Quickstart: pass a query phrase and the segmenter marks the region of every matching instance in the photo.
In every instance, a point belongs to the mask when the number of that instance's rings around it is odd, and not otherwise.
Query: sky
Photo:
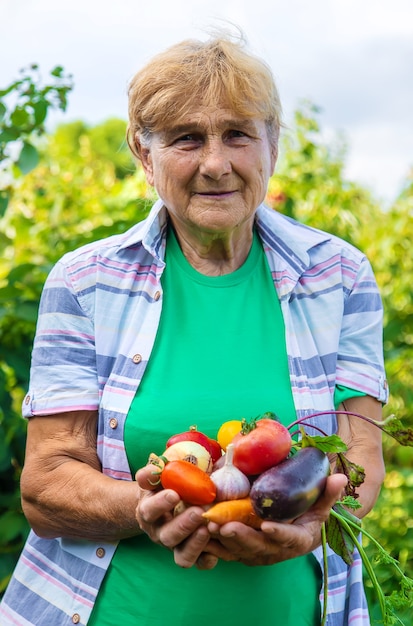
[[[60,65],[73,75],[74,87],[66,113],[54,113],[50,121],[54,124],[80,119],[92,125],[114,116],[127,120],[127,87],[129,79],[155,54],[185,38],[205,39],[207,28],[221,26],[230,21],[242,29],[248,41],[250,50],[264,59],[272,68],[280,93],[286,125],[291,124],[294,111],[305,98],[321,108],[319,121],[326,139],[343,136],[347,144],[346,173],[348,178],[370,189],[378,199],[388,203],[396,197],[413,168],[413,0],[260,0],[112,0],[71,0],[67,3],[54,0],[0,0],[0,90],[19,76],[19,69],[37,62],[45,80],[53,67]]]

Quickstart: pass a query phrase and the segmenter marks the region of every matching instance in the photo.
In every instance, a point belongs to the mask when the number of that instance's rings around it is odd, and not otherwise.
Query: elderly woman
[[[330,475],[324,495],[311,510],[290,524],[264,522],[258,531],[238,522],[204,525],[201,507],[192,506],[174,518],[173,511],[180,498],[175,491],[152,489],[148,453],[162,451],[169,436],[193,424],[213,438],[223,421],[274,411],[285,424],[317,410],[327,412],[344,403],[347,410],[379,418],[386,395],[382,357],[381,303],[369,263],[359,251],[333,236],[299,224],[262,205],[276,161],[281,105],[267,64],[247,52],[241,43],[224,36],[203,42],[186,40],[154,58],[130,81],[128,142],[159,197],[147,218],[127,232],[80,248],[64,257],[51,272],[43,291],[33,355],[30,388],[23,404],[28,423],[27,454],[21,483],[24,511],[33,528],[0,608],[1,625],[65,626],[71,624],[105,625],[210,624],[313,626],[320,623],[323,568],[320,528],[346,483],[343,475]],[[329,414],[317,422],[325,432],[337,431],[349,444],[348,457],[364,466],[367,479],[360,490],[361,516],[373,507],[384,475],[380,434],[362,420]],[[359,558],[350,568],[333,552],[329,554],[328,625],[368,625]]]

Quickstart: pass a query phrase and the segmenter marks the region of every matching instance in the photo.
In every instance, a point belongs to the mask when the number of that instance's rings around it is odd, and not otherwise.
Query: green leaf
[[[0,143],[8,143],[17,140],[20,136],[20,129],[14,126],[9,126],[3,128],[0,134]]]
[[[20,85],[22,81],[16,81],[12,83],[6,88],[1,90],[0,91],[0,97],[7,95],[13,91]]]
[[[2,121],[6,115],[7,109],[3,102],[0,101],[0,121]]]
[[[356,510],[362,508],[362,506],[358,501],[358,500],[351,496],[344,496],[340,501],[343,506]]]
[[[50,73],[52,74],[50,75],[57,77],[61,77],[64,70],[64,69],[62,66],[58,65],[53,68]]]
[[[10,285],[14,285],[14,284],[22,281],[28,276],[36,269],[37,265],[32,263],[23,263],[13,267],[10,271],[8,275],[8,281]]]
[[[31,144],[27,142],[23,142],[23,147],[20,153],[19,157],[17,161],[17,165],[22,173],[26,174],[36,167],[39,162],[39,155],[37,149]]]
[[[37,126],[41,125],[45,119],[47,115],[48,108],[48,104],[46,100],[42,99],[37,101],[32,104],[34,112],[34,116],[36,125]]]
[[[3,302],[10,303],[12,299],[20,297],[21,291],[17,286],[10,284],[6,286],[5,286],[0,289],[0,302]]]
[[[1,189],[0,194],[0,218],[3,217],[6,211],[9,202],[10,196],[10,194],[6,191]]]
[[[10,117],[11,121],[15,126],[19,127],[23,127],[27,125],[30,121],[30,115],[26,109],[22,107],[17,107],[12,113]]]
[[[326,529],[327,541],[331,549],[344,560],[347,565],[351,565],[353,562],[353,554],[355,545],[351,536],[343,527],[340,523],[338,519],[330,515],[326,523]]]
[[[302,436],[301,441],[301,447],[306,447],[310,446],[315,447],[319,449],[325,453],[338,453],[347,451],[347,445],[343,441],[338,435],[320,436],[311,436],[305,433],[304,429],[300,428]]]
[[[413,447],[413,429],[404,426],[402,422],[393,415],[391,415],[385,420],[384,425],[382,429],[385,433],[392,437],[399,443],[404,446]]]
[[[348,483],[346,487],[346,494],[353,497],[357,497],[355,489],[360,486],[364,482],[365,478],[365,472],[363,467],[352,462],[347,459],[344,454],[338,453],[336,460],[336,472],[345,474],[348,479]]]

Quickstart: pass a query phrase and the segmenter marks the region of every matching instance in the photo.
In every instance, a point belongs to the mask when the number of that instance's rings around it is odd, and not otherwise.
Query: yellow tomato
[[[230,420],[223,423],[219,429],[217,436],[217,440],[223,450],[226,450],[228,444],[232,442],[233,438],[241,431],[242,427],[242,420]]]

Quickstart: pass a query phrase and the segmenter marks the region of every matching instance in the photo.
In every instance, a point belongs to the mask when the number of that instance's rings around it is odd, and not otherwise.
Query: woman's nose
[[[199,169],[201,174],[218,181],[222,176],[231,172],[231,163],[228,152],[228,148],[219,141],[214,141],[207,144],[202,152],[200,160]]]

